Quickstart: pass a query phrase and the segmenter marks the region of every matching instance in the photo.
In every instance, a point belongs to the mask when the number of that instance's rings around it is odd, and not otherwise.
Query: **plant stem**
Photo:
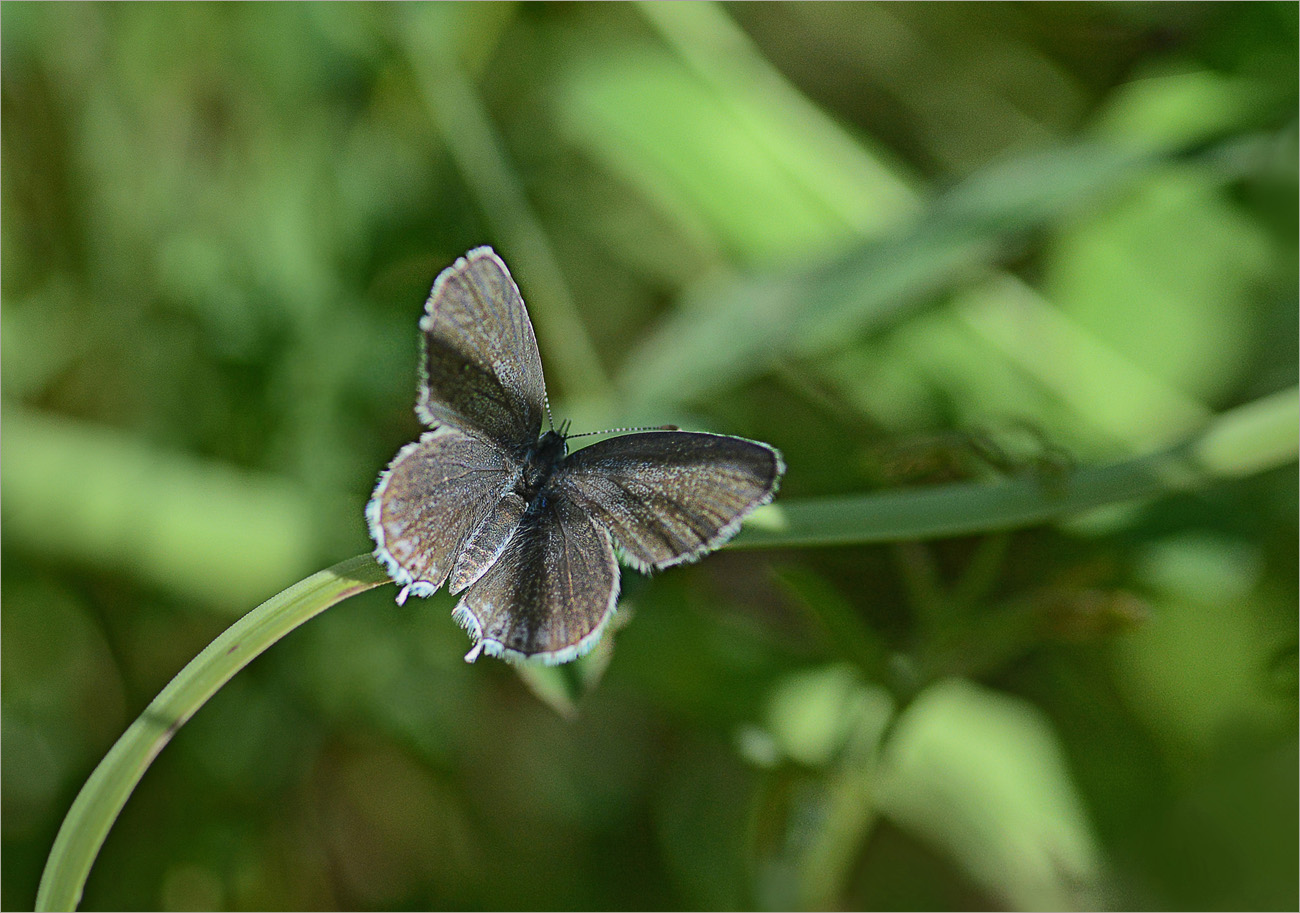
[[[87,780],[60,828],[41,880],[35,910],[74,910],[81,898],[87,876],[112,824],[150,764],[181,726],[229,679],[282,637],[306,621],[347,597],[390,581],[370,555],[358,555],[303,580],[261,604],[232,625],[179,672],[123,734]]]
[[[789,500],[765,506],[751,515],[732,545],[740,548],[818,546],[930,539],[1006,530],[1038,524],[1105,506],[1192,489],[1285,465],[1296,460],[1300,413],[1297,390],[1292,388],[1225,412],[1195,436],[1167,450],[1118,463],[1075,470],[1063,478],[1033,475],[999,481],[950,484],[873,494]]]

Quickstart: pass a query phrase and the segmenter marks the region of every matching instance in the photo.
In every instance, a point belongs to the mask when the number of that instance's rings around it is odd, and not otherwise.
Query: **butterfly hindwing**
[[[735,437],[679,431],[657,431],[612,437],[569,455],[550,483],[602,523],[630,562],[641,570],[662,568],[698,557],[732,537],[747,514],[773,497],[784,467],[778,452],[767,445]]]
[[[494,508],[513,491],[521,471],[518,462],[494,446],[472,438],[450,427],[428,432],[401,450],[381,477],[366,511],[370,532],[377,546],[375,556],[386,565],[392,577],[415,595],[428,596],[437,590],[466,551],[466,545],[490,518]]]
[[[619,584],[619,570],[608,533],[575,503],[565,498],[544,497],[532,508],[492,567],[469,588],[455,611],[455,618],[470,631],[477,644],[466,659],[473,659],[480,651],[510,659],[537,658],[550,663],[566,662],[586,651],[595,641],[614,610]]]

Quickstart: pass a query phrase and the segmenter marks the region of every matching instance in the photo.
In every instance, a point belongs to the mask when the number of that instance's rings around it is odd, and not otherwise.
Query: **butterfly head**
[[[567,445],[564,425],[559,431],[552,430],[544,432],[532,449],[532,459],[545,464],[553,464],[567,455]]]

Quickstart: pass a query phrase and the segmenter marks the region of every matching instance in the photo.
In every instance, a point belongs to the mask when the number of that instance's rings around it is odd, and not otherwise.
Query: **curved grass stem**
[[[79,903],[89,871],[114,821],[150,764],[177,731],[222,685],[278,640],[308,620],[347,597],[390,581],[371,556],[362,554],[302,580],[253,609],[214,640],[174,677],[108,752],[78,794],[57,835],[38,890],[35,910],[72,910]]]

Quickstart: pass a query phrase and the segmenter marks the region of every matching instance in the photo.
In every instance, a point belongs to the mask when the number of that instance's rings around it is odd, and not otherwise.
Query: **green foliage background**
[[[1295,4],[4,5],[2,9],[3,877],[3,908],[28,909],[57,826],[92,766],[169,678],[234,618],[296,579],[369,547],[361,512],[379,469],[414,434],[416,319],[435,273],[475,244],[492,243],[514,270],[536,323],[555,412],[581,429],[670,422],[772,441],[790,464],[781,498],[851,493],[1002,473],[1059,473],[1168,446],[1227,409],[1294,386],[1297,379],[1297,21]],[[158,758],[110,835],[86,889],[85,908],[1295,908],[1297,900],[1297,485],[1294,465],[1206,489],[1021,532],[934,543],[726,552],[648,580],[628,572],[614,646],[552,678],[460,659],[467,645],[444,595],[398,608],[388,587],[349,600],[289,637],[227,685]]]

